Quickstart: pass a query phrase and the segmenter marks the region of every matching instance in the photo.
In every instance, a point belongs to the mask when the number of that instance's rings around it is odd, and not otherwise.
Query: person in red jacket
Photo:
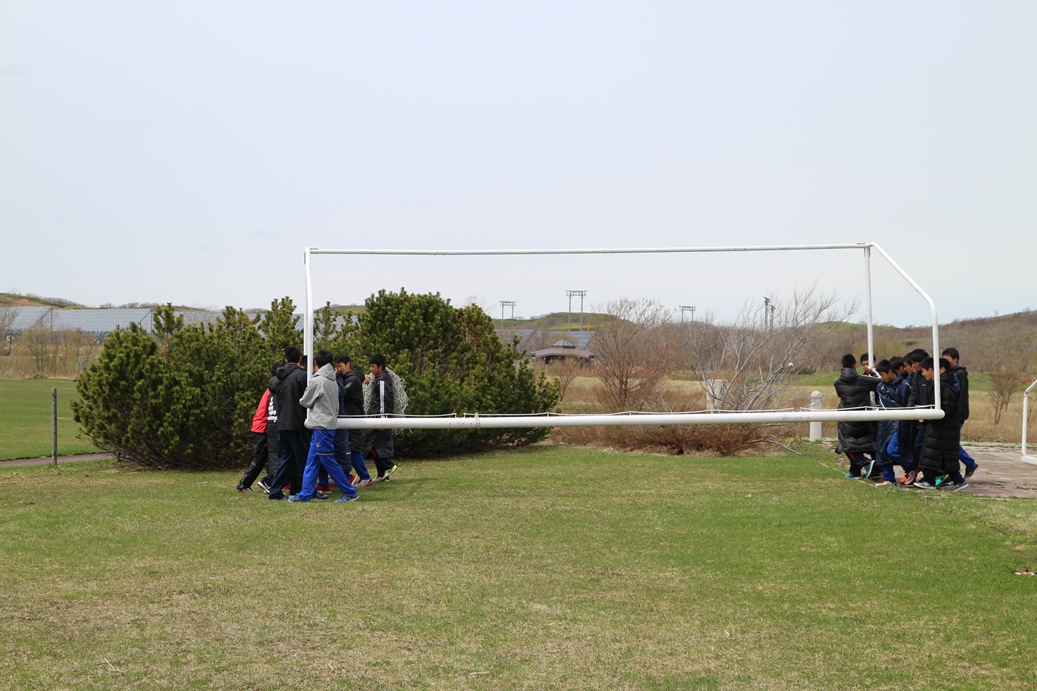
[[[271,466],[268,451],[267,431],[271,392],[268,387],[262,396],[253,419],[250,432],[252,437],[253,455],[252,461],[237,486],[237,492],[252,492],[252,484],[265,468],[268,477],[273,475],[274,470]],[[271,372],[276,370],[280,363],[276,363]]]

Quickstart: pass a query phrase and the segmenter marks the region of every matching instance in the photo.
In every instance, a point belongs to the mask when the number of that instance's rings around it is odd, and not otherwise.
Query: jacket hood
[[[843,368],[840,373],[839,380],[847,382],[851,382],[855,380],[860,377],[857,371],[853,368]]]
[[[276,371],[274,379],[284,380],[294,369],[301,369],[297,363],[286,363],[279,367]]]
[[[315,375],[316,376],[320,376],[335,382],[336,377],[336,373],[332,365],[329,363],[319,368]]]

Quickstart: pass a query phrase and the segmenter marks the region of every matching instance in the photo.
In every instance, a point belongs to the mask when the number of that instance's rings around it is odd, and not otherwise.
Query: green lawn
[[[70,402],[78,399],[74,381],[62,379],[15,379],[1,378],[0,383],[0,410],[4,419],[0,422],[0,460],[46,456],[51,454],[52,435],[51,418],[51,389],[58,389],[58,455],[66,455],[98,452],[97,448],[87,441],[78,438],[79,427],[72,417]]]
[[[448,461],[403,463],[391,482],[363,489],[359,503],[294,505],[233,491],[237,473],[121,472],[105,462],[0,471],[0,681],[5,688],[783,688],[1033,688],[1037,683],[1037,581],[1013,573],[1035,563],[1035,524],[1005,517],[1033,516],[1037,503],[875,488],[843,479],[829,452],[735,460],[623,455],[560,445]]]

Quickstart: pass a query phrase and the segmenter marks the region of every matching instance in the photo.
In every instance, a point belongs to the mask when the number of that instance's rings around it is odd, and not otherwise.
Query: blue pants
[[[366,466],[363,453],[357,450],[351,451],[351,463],[354,470],[361,480],[366,480],[370,479],[370,476]]]
[[[335,441],[335,458],[346,472],[351,467],[362,480],[370,479],[362,453],[358,451],[351,451],[349,439],[351,435],[345,430],[336,430]],[[329,479],[327,471],[321,466],[318,477],[318,486],[329,487]]]
[[[960,462],[964,464],[967,469],[974,468],[977,464],[976,462],[967,452],[960,444],[959,446],[959,458]],[[961,423],[960,430],[964,423]]]
[[[319,429],[313,431],[308,455],[302,481],[302,488],[298,495],[300,500],[307,501],[312,497],[316,488],[318,472],[324,468],[345,496],[354,497],[358,493],[349,482],[341,466],[335,456],[335,444],[336,430],[327,430]]]

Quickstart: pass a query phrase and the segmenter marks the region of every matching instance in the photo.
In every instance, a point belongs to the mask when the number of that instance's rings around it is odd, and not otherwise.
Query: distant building
[[[531,359],[540,360],[547,364],[557,360],[577,359],[586,364],[591,363],[594,358],[594,354],[588,350],[576,347],[577,345],[564,338],[556,342],[550,347],[531,352],[530,355]]]

